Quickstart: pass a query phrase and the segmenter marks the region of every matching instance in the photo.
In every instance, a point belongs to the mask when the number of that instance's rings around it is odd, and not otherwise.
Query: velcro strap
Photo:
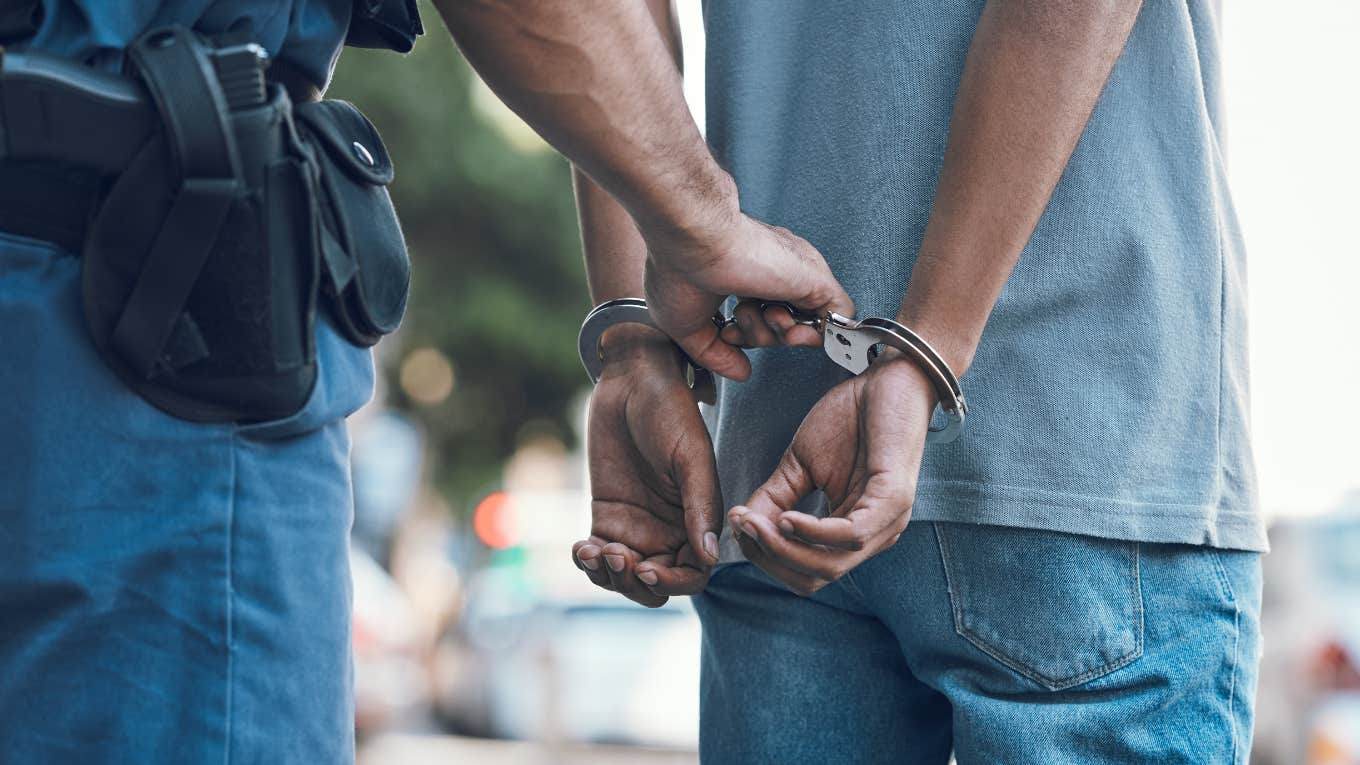
[[[182,27],[151,31],[128,48],[161,114],[172,157],[183,181],[114,329],[112,339],[114,346],[136,373],[149,378],[168,365],[160,362],[187,300],[212,249],[234,200],[244,193],[236,146],[229,126],[226,102],[212,67],[195,37]]]

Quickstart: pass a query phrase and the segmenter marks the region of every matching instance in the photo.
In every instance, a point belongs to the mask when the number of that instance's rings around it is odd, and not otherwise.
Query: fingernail
[[[787,534],[794,534],[795,528],[791,521],[787,519],[781,519],[779,522],[779,526],[782,531]]]
[[[643,582],[649,586],[653,586],[657,584],[658,578],[655,571],[648,569],[637,573],[638,578]]]
[[[580,558],[582,564],[588,569],[592,571],[595,571],[599,569],[599,560],[595,557],[590,558]]]
[[[742,524],[743,531],[748,535],[754,539],[759,539],[759,534],[754,523],[747,522]]]
[[[618,573],[623,571],[625,566],[625,558],[621,555],[605,555],[606,560],[610,569],[615,572]]]
[[[704,535],[703,544],[704,548],[709,557],[715,560],[719,558],[718,537],[714,532],[709,532]]]

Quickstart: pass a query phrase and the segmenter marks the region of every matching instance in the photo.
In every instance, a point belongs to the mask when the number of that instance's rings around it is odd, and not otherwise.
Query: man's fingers
[[[781,533],[771,518],[749,512],[743,519],[745,533],[754,537],[761,549],[777,563],[807,577],[831,581],[838,579],[868,556],[862,551],[854,552],[810,545],[787,537]]]
[[[820,545],[851,551],[863,550],[873,538],[868,529],[856,525],[849,517],[837,517],[821,518],[797,511],[783,513],[779,518],[777,524],[784,536],[799,539],[809,544]]]
[[[596,538],[577,541],[572,547],[572,556],[574,564],[585,573],[592,583],[605,589],[613,590],[609,578],[608,571],[602,556],[602,549],[605,542]]]
[[[689,544],[702,564],[713,565],[719,561],[718,535],[722,527],[722,500],[713,448],[700,422],[695,424],[701,436],[687,441],[678,452],[674,468],[684,510],[684,520]]]
[[[760,547],[756,539],[748,535],[742,535],[739,539],[743,552],[747,559],[795,593],[804,596],[810,595],[829,584],[828,580],[815,578],[787,567]]]
[[[662,554],[642,561],[635,568],[636,575],[652,593],[661,596],[680,596],[696,594],[703,591],[709,577],[709,570],[686,565],[676,565],[675,556],[668,554]]]
[[[616,542],[611,542],[603,547],[602,551],[612,588],[629,599],[649,607],[658,607],[666,602],[666,597],[652,592],[636,575],[636,567],[641,561],[641,555],[627,546]]]

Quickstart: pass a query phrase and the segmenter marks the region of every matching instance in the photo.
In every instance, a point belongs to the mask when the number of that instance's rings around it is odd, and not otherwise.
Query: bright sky
[[[1253,424],[1263,507],[1269,516],[1318,513],[1335,507],[1346,490],[1360,489],[1360,236],[1355,229],[1360,219],[1360,43],[1360,4],[1342,0],[1303,0],[1287,4],[1235,0],[1224,4],[1224,51],[1228,113],[1230,181],[1248,245],[1252,332]],[[699,124],[703,125],[703,33],[698,0],[679,0],[685,48],[686,93]]]

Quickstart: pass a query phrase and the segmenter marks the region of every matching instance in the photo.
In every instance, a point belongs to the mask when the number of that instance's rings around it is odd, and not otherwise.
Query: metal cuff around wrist
[[[578,338],[578,352],[592,384],[599,383],[605,361],[601,343],[607,330],[621,324],[638,324],[660,330],[652,319],[645,300],[638,298],[622,298],[608,301],[597,306],[585,317]],[[712,405],[716,399],[716,391],[711,373],[691,360],[677,345],[686,362],[686,379],[697,401]]]
[[[894,348],[921,369],[936,391],[945,423],[938,427],[932,426],[927,435],[927,443],[945,443],[955,440],[961,432],[967,413],[967,406],[958,378],[936,350],[923,338],[904,325],[892,320],[879,318],[853,319],[831,312],[823,316],[810,315],[784,303],[766,303],[761,308],[782,307],[790,311],[798,323],[814,327],[822,334],[824,351],[831,360],[857,376],[869,368],[883,346]],[[592,382],[598,382],[604,362],[599,342],[608,329],[619,324],[634,323],[656,328],[644,299],[624,298],[602,303],[590,312],[583,323],[578,342],[580,357]],[[686,357],[694,382],[708,376],[708,372]],[[733,320],[720,318],[714,319],[720,328]]]

